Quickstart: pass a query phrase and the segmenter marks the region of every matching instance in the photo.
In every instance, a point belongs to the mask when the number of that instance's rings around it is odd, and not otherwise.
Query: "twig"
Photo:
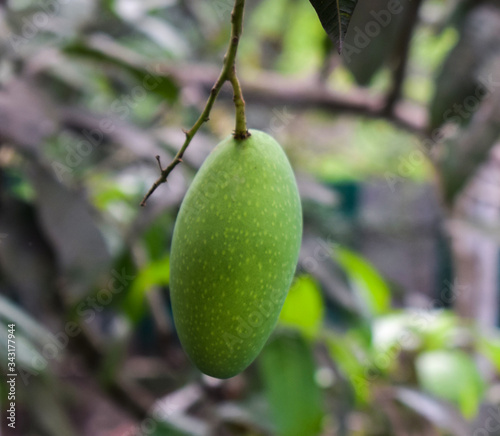
[[[186,138],[182,146],[170,164],[165,168],[161,168],[161,175],[154,183],[141,202],[141,206],[145,206],[148,199],[159,186],[167,181],[167,177],[171,172],[182,160],[183,155],[193,138],[203,123],[209,120],[210,113],[217,97],[223,85],[226,81],[230,81],[233,88],[236,113],[236,123],[234,135],[235,139],[246,139],[249,135],[246,124],[245,109],[245,104],[239,82],[236,76],[235,60],[243,26],[243,16],[245,0],[235,0],[235,4],[231,16],[231,33],[229,45],[225,56],[222,69],[217,80],[212,88],[204,109],[200,116],[191,129],[185,132]]]
[[[414,29],[418,21],[419,9],[424,0],[415,0],[408,5],[410,9],[403,24],[403,29],[399,37],[399,42],[395,51],[397,64],[395,67],[393,74],[392,87],[386,98],[386,102],[384,110],[385,114],[390,114],[393,112],[395,104],[398,102],[401,96],[402,88],[406,74],[407,67],[410,50],[410,44]]]

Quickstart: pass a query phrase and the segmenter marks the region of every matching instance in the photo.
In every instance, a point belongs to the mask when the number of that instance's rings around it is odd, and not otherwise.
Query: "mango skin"
[[[218,145],[207,158],[195,177],[182,203],[174,229],[171,251],[170,293],[175,325],[181,342],[189,357],[203,373],[218,378],[229,378],[243,371],[258,355],[274,328],[295,272],[302,236],[302,209],[294,175],[286,156],[279,144],[264,132],[252,130],[249,139],[239,140],[229,137]]]

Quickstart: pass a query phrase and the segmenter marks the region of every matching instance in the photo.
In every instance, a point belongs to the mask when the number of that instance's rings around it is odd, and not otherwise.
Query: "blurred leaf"
[[[145,311],[145,294],[151,287],[156,286],[168,285],[170,276],[169,257],[167,256],[152,262],[140,270],[137,276],[132,283],[131,287],[124,300],[123,305],[126,314],[134,323],[140,320]]]
[[[19,374],[20,375],[19,380],[29,380],[30,374],[35,374],[46,373],[46,360],[37,349],[36,344],[31,340],[27,339],[22,331],[16,329],[15,335],[16,349],[16,364],[21,368],[29,373],[28,376],[20,371]],[[3,341],[0,345],[0,354],[1,362],[0,367],[6,371],[7,369],[5,362],[8,362],[8,345],[7,341]],[[2,338],[8,338],[8,322],[11,320],[1,320],[3,321],[0,327],[0,333]],[[47,344],[50,339],[48,336],[46,341],[43,345]]]
[[[29,404],[31,412],[38,424],[45,434],[52,436],[58,436],[62,435],[69,436],[77,436],[77,433],[73,427],[67,410],[65,410],[66,403],[57,390],[53,383],[49,385],[48,381],[36,379],[30,382],[29,391]]]
[[[71,284],[67,288],[71,293],[70,297],[77,299],[90,290],[98,276],[103,273],[110,263],[110,256],[103,237],[91,213],[90,206],[84,198],[76,193],[71,191],[56,180],[55,175],[41,165],[30,162],[28,174],[36,193],[35,203],[39,220],[47,238],[51,243],[56,253],[57,260]]]
[[[398,400],[418,413],[426,418],[440,428],[448,430],[455,436],[470,436],[469,426],[457,410],[445,403],[418,391],[405,388],[395,388],[395,395]]]
[[[58,343],[50,331],[22,309],[0,294],[0,315],[1,325],[0,329],[1,337],[6,338],[8,333],[7,328],[8,324],[15,323],[16,349],[16,361],[20,367],[32,374],[46,373],[47,365],[47,361],[41,352],[46,345]],[[7,355],[8,349],[6,341],[0,344],[0,357],[6,357],[1,360],[0,366],[7,361]],[[20,378],[25,382],[24,375],[20,372]],[[58,360],[58,354],[53,358]],[[55,346],[60,349],[59,345]]]
[[[132,76],[148,91],[156,94],[170,102],[174,102],[177,98],[179,93],[179,89],[172,79],[165,75],[161,75],[147,68],[146,61],[139,56],[109,39],[100,37],[95,37],[90,39],[73,43],[64,48],[64,52],[71,55],[110,65],[116,66],[126,71]]]
[[[342,373],[346,376],[354,390],[357,402],[364,404],[370,399],[370,385],[371,381],[368,377],[369,373],[367,367],[361,363],[362,357],[370,350],[364,350],[360,347],[356,350],[357,341],[352,337],[339,335],[329,331],[327,339],[327,344],[329,352],[334,362],[340,369]]]
[[[259,359],[260,370],[265,387],[266,394],[274,421],[277,428],[277,436],[312,436],[320,433],[323,414],[321,390],[314,380],[315,368],[311,346],[297,334],[292,336],[288,335],[277,336],[266,345]]]
[[[474,115],[470,124],[465,128],[460,129],[451,137],[442,143],[435,163],[439,171],[440,183],[443,199],[447,205],[451,205],[457,196],[467,185],[478,169],[486,160],[500,137],[500,99],[498,90],[495,96],[483,104]]]
[[[453,47],[455,47],[459,38],[457,30],[452,27],[446,27],[444,31],[440,32],[436,32],[434,28],[429,28],[421,26],[416,29],[413,39],[414,42],[411,48],[410,57],[408,61],[410,65],[416,65],[419,73],[410,73],[410,69],[403,85],[403,95],[410,100],[428,108],[435,91],[435,81],[436,71],[439,71]],[[427,114],[423,113],[421,115],[427,117]]]
[[[417,376],[420,384],[424,390],[440,398],[442,398],[456,405],[461,411],[466,418],[471,418],[476,415],[485,389],[485,386],[478,369],[470,356],[459,350],[441,350],[423,353],[417,357],[416,364]]]
[[[325,31],[336,45],[339,53],[343,52],[342,51],[344,39],[353,13],[357,3],[357,0],[310,0],[311,3],[316,11]]]
[[[95,206],[101,210],[106,210],[111,204],[115,203],[126,203],[130,201],[131,195],[122,188],[118,183],[109,182],[100,187],[99,191],[94,197],[94,202]]]
[[[427,350],[445,348],[456,341],[456,337],[465,335],[463,329],[460,329],[459,321],[456,315],[450,311],[439,310],[435,312],[427,314],[425,324],[420,327],[422,331],[423,345]]]
[[[13,197],[12,200],[16,199],[19,200],[19,206],[23,203],[32,203],[35,196],[35,193],[33,188],[22,172],[21,168],[11,167],[3,168],[3,181],[5,188],[9,195]]]
[[[154,7],[146,2],[136,2],[132,3],[128,0],[116,0],[115,5],[115,12],[126,22],[140,32],[147,36],[149,40],[157,44],[158,46],[172,54],[179,55],[189,52],[189,47],[184,37],[180,34],[178,29],[164,19],[153,16],[150,12]],[[156,2],[156,8],[161,6]]]
[[[500,372],[500,334],[497,330],[494,334],[483,334],[479,337],[478,342],[478,347],[480,352],[484,355],[495,365],[496,369]]]
[[[290,288],[279,318],[282,324],[292,326],[298,329],[308,337],[314,337],[318,332],[323,320],[324,312],[324,304],[320,288],[316,281],[310,276],[305,275],[297,278]]]
[[[8,21],[13,31],[9,34],[9,41],[11,46],[17,54],[32,56],[34,51],[60,44],[62,40],[71,39],[95,18],[97,0],[85,0],[59,1],[55,4],[45,4],[35,1],[22,1],[10,2],[10,6],[15,4],[20,6],[18,10],[12,7],[8,9]]]
[[[401,30],[408,12],[412,8],[408,7],[411,0],[402,0],[395,5],[391,0],[373,0],[369,1],[362,1],[356,6],[348,29],[345,38],[342,56],[346,66],[353,74],[358,84],[367,85],[373,76],[381,67],[384,63],[391,59],[398,40],[398,34]],[[366,30],[368,26],[372,32],[375,25],[379,30],[374,37],[367,35]]]
[[[165,252],[165,247],[169,247],[171,242],[170,240],[175,219],[171,214],[162,213],[149,223],[143,234],[143,240],[147,250],[150,259],[159,259],[163,257]]]
[[[460,29],[460,40],[447,58],[435,83],[435,93],[430,108],[430,129],[437,128],[447,121],[462,125],[469,123],[472,115],[486,95],[492,92],[491,85],[488,81],[488,76],[481,74],[484,64],[500,54],[500,9],[492,4],[483,4],[479,3],[469,12]]]
[[[51,341],[51,333],[22,309],[10,301],[5,296],[0,295],[0,318],[4,324],[12,322],[16,324],[16,328],[24,333],[31,341],[40,345],[44,345]]]
[[[248,29],[248,33],[258,32],[261,37],[268,39],[277,39],[282,35],[284,30],[283,26],[283,22],[286,18],[287,11],[291,8],[291,0],[276,0],[271,2],[261,2],[256,5],[254,10],[250,16],[247,23]],[[241,41],[243,45],[245,42]]]
[[[388,311],[390,307],[390,291],[385,281],[373,266],[369,262],[359,255],[345,248],[336,247],[334,257],[344,269],[349,278],[351,285],[361,298],[368,308],[371,314],[379,315]]]
[[[1,270],[7,280],[16,288],[19,303],[32,313],[36,313],[46,306],[47,297],[55,292],[55,278],[57,274],[57,270],[52,252],[45,239],[37,222],[33,205],[7,197],[0,203],[1,212],[0,217],[0,229],[9,236],[0,240],[0,262]],[[23,268],[18,267],[22,264]]]
[[[49,101],[44,93],[32,83],[27,80],[17,78],[5,84],[0,88],[0,128],[0,136],[3,141],[9,141],[23,152],[32,156],[38,156],[40,152],[40,144],[44,139],[57,131],[57,119],[54,105]]]
[[[288,18],[285,22],[281,21],[282,47],[277,68],[280,72],[292,74],[315,74],[321,62],[321,46],[325,36],[322,28],[318,24],[316,15],[313,9],[306,2],[298,1],[291,1],[285,9]]]

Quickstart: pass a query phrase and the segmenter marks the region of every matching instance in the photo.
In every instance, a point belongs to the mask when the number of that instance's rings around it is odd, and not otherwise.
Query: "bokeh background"
[[[305,0],[248,0],[237,66],[247,104],[248,125],[272,134],[283,146],[296,172],[304,213],[304,238],[296,276],[277,328],[258,360],[240,375],[225,382],[203,376],[188,360],[177,339],[169,302],[169,247],[176,214],[191,179],[211,149],[234,128],[231,88],[225,86],[210,116],[176,169],[142,209],[138,203],[158,175],[156,154],[167,164],[183,142],[182,128],[190,128],[200,113],[221,66],[229,35],[231,0],[1,0],[0,11],[0,369],[7,374],[8,324],[16,324],[16,430],[7,427],[8,386],[1,382],[1,415],[4,434],[30,436],[225,435],[329,436],[446,435],[500,436],[499,240],[500,224],[500,2],[456,0],[359,0],[340,57],[323,30],[312,6]]]

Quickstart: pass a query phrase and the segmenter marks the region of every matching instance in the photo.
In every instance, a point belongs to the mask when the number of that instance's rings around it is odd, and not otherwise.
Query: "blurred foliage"
[[[318,434],[321,430],[322,408],[321,391],[314,379],[315,367],[311,346],[297,334],[295,335],[278,335],[270,340],[259,359],[264,384],[271,411],[275,421],[278,435],[283,436],[297,436],[307,434]]]
[[[307,337],[314,337],[318,332],[323,320],[325,309],[320,287],[312,277],[308,276],[299,276],[290,289],[287,298],[280,315],[280,321],[284,326],[289,325],[294,327],[301,331]]]
[[[422,387],[426,391],[430,393],[443,398],[457,405],[463,413],[465,417],[470,418],[476,415],[482,397],[484,393],[484,383],[478,370],[472,359],[466,354],[460,351],[439,350],[441,351],[433,351],[421,354],[416,362],[417,376]],[[456,383],[458,379],[461,383]]]

